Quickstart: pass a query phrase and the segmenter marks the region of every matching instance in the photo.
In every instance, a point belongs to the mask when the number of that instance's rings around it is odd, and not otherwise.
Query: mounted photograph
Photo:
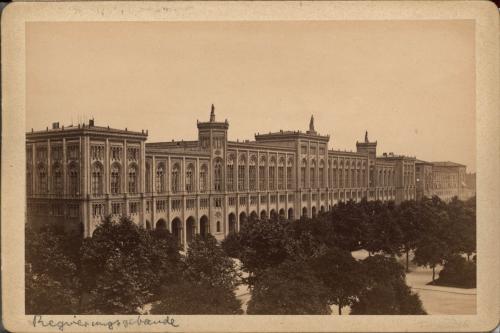
[[[9,318],[27,318],[22,325],[30,331],[102,331],[131,329],[165,331],[300,331],[371,330],[370,323],[380,323],[380,330],[403,329],[409,331],[471,329],[498,321],[498,300],[489,299],[498,289],[498,282],[487,284],[488,273],[498,277],[498,244],[497,193],[487,196],[499,181],[487,178],[498,173],[498,120],[491,111],[499,96],[484,96],[499,83],[484,70],[498,70],[498,64],[487,63],[498,50],[498,28],[497,20],[488,4],[436,2],[436,6],[380,2],[385,11],[366,3],[249,3],[130,3],[124,4],[16,4],[2,16],[4,69],[4,135],[2,173],[2,199],[17,203],[16,214],[7,220],[6,201],[2,210],[3,258],[15,252],[16,262],[7,260],[7,268],[17,266],[16,281],[2,273],[5,310],[8,294],[19,296]],[[490,42],[488,51],[478,46],[481,38]],[[5,190],[15,182],[19,197]],[[455,17],[436,8],[455,8]],[[5,243],[10,229],[15,229],[16,237]],[[16,153],[15,167],[4,163]]]

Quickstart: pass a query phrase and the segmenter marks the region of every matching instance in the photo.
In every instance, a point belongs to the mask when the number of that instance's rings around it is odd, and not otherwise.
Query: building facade
[[[89,237],[102,218],[110,214],[113,218],[125,215],[146,228],[165,228],[171,231],[185,247],[197,233],[210,233],[220,240],[230,232],[238,230],[241,223],[250,218],[267,218],[280,216],[292,219],[302,216],[312,217],[341,201],[366,199],[398,202],[417,199],[416,158],[390,154],[376,155],[377,142],[369,141],[367,132],[363,141],[356,143],[356,152],[329,150],[328,145],[330,138],[316,132],[312,117],[307,131],[282,131],[265,134],[256,134],[253,141],[228,141],[229,123],[216,121],[213,105],[209,120],[197,123],[198,140],[147,143],[147,131],[138,132],[95,126],[93,119],[89,123],[64,128],[55,123],[51,129],[26,133],[27,221],[34,224],[63,223],[67,229],[79,231]]]

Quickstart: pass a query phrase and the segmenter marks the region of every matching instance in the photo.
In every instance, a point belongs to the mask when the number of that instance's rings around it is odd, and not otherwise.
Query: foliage
[[[278,265],[284,261],[287,257],[287,251],[285,247],[286,241],[285,235],[288,222],[283,220],[274,221],[257,220],[242,225],[239,235],[241,247],[239,258],[241,260],[243,269],[253,274],[259,270],[263,270],[269,267]],[[248,283],[252,284],[251,278]]]
[[[36,231],[27,225],[25,231],[25,258],[26,262],[25,277],[25,308],[27,314],[68,314],[77,313],[79,297],[78,290],[77,265],[72,256],[71,247],[67,237],[58,230],[48,226]]]
[[[153,243],[149,232],[138,226],[129,219],[124,217],[117,223],[113,222],[108,216],[95,230],[92,237],[84,240],[81,250],[81,267],[83,279],[83,290],[87,298],[82,310],[87,313],[106,314],[130,314],[139,312],[139,308],[148,302],[151,298],[153,288],[159,284],[159,277],[153,269],[152,263],[154,259]]]
[[[435,267],[443,262],[444,259],[450,254],[450,250],[446,230],[448,223],[448,215],[446,211],[443,207],[444,203],[436,196],[431,199],[424,198],[420,204],[420,226],[419,230],[420,236],[417,241],[414,259],[412,260],[417,264],[423,266],[430,266],[433,270],[433,276],[432,281],[435,281]]]
[[[221,243],[221,246],[224,251],[229,257],[234,258],[240,258],[242,249],[240,237],[241,234],[236,232],[230,232],[226,237]]]
[[[228,290],[232,290],[239,284],[239,277],[234,262],[224,252],[213,236],[209,234],[204,237],[196,236],[189,246],[185,260],[185,269],[183,274],[183,278],[191,281],[211,286],[220,287]]]
[[[367,220],[364,209],[360,209],[360,206],[353,201],[349,201],[345,203],[341,202],[334,206],[330,214],[330,217],[333,228],[333,234],[335,238],[335,241],[338,247],[350,251],[356,251],[363,248],[363,244],[367,237],[366,234]]]
[[[454,255],[446,259],[443,269],[439,272],[439,277],[434,283],[438,285],[449,286],[464,288],[476,288],[476,262],[468,260],[459,255]]]
[[[176,282],[164,287],[160,297],[160,301],[153,306],[152,313],[157,314],[237,314],[242,313],[240,301],[235,296],[234,291],[240,280],[233,261],[225,253],[214,237],[209,234],[204,237],[196,236],[189,246],[180,277]]]
[[[326,288],[309,267],[303,263],[297,261],[287,260],[277,266],[269,267],[260,272],[251,293],[251,299],[248,304],[247,314],[253,314],[284,315],[329,314],[331,313],[328,303],[328,292]]]
[[[160,294],[162,286],[170,285],[179,281],[184,265],[177,240],[168,230],[159,228],[150,231],[152,246],[151,266],[153,272],[157,277],[156,281],[158,283],[152,287],[152,291],[156,298]]]
[[[311,261],[315,273],[327,288],[329,304],[333,304],[337,305],[339,314],[341,314],[342,307],[351,305],[357,298],[365,284],[364,275],[359,262],[353,258],[349,251],[336,248],[330,248],[321,255]]]
[[[216,287],[208,285],[194,283],[190,281],[179,281],[178,283],[165,287],[161,295],[160,301],[154,304],[151,311],[152,314],[181,314],[185,315],[200,314],[242,314],[241,303],[235,296],[233,291],[220,287]]]
[[[422,306],[422,304],[417,294],[412,293],[410,288],[405,284],[405,277],[404,268],[398,264],[394,258],[381,255],[375,255],[362,260],[363,272],[366,277],[365,283],[365,287],[359,295],[358,299],[354,301],[351,307],[351,314],[376,314],[380,315],[399,314],[426,314]]]

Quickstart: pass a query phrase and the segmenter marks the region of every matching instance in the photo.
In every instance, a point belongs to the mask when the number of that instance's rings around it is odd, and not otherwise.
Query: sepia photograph
[[[119,330],[123,329],[273,331],[286,329],[285,320],[328,318],[362,323],[369,318],[412,318],[417,321],[435,318],[472,318],[485,313],[492,330],[499,318],[497,299],[486,313],[478,297],[482,276],[477,264],[490,260],[494,281],[498,276],[498,247],[485,248],[498,234],[497,213],[480,202],[489,187],[475,189],[478,178],[499,172],[483,167],[485,106],[478,101],[484,76],[478,67],[485,51],[477,52],[482,26],[456,8],[458,17],[341,18],[329,13],[336,4],[271,3],[278,18],[267,17],[271,9],[261,4],[182,3],[138,5],[148,18],[127,19],[136,4],[95,8],[85,4],[19,5],[6,15],[24,15],[22,34],[22,50],[22,118],[17,123],[19,160],[15,171],[22,196],[15,198],[22,219],[8,222],[22,240],[17,246],[21,298],[15,300],[31,331]],[[207,315],[222,315],[230,321],[269,319],[269,326],[188,326],[189,319]],[[498,18],[490,6],[465,3],[464,12],[473,7],[472,15],[492,21],[498,38]],[[293,329],[335,331],[341,326],[324,323],[321,328],[306,325]],[[488,299],[499,292],[495,283],[480,291]],[[498,166],[498,150],[491,150],[491,168]],[[405,12],[398,4],[385,4],[391,13]],[[5,195],[5,167],[2,172],[2,199]],[[279,16],[280,8],[290,10],[289,16]],[[276,327],[273,318],[286,318]]]

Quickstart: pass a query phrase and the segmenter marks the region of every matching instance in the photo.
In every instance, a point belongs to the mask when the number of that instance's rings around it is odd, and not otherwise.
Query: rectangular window
[[[280,195],[279,199],[280,203],[284,203],[286,200],[286,195]]]
[[[307,201],[308,197],[307,194],[303,194],[302,197],[302,201]]]
[[[121,204],[119,203],[112,203],[112,214],[115,215],[120,215],[122,214],[121,209]]]
[[[293,202],[294,198],[294,194],[289,194],[288,196],[288,200],[289,202]]]
[[[316,155],[316,146],[311,146],[310,149],[310,154],[312,155]]]
[[[157,200],[156,203],[156,211],[158,212],[162,212],[166,210],[167,205],[167,201],[165,200]]]
[[[229,191],[233,191],[234,189],[234,165],[232,164],[228,164],[226,169],[227,175],[226,179],[227,189]]]
[[[130,202],[129,205],[129,213],[132,215],[134,215],[138,213],[138,202]]]
[[[292,179],[293,173],[292,168],[293,167],[289,166],[287,168],[287,188],[289,189],[293,189],[293,184]]]
[[[229,196],[228,201],[229,206],[235,206],[236,200],[236,198],[234,197],[230,197]]]
[[[196,205],[196,199],[187,199],[186,202],[186,209],[194,209]]]
[[[149,213],[151,209],[151,203],[150,201],[146,201],[146,212]]]
[[[181,209],[182,205],[182,201],[179,199],[175,199],[171,201],[172,206],[172,210],[176,211]]]
[[[239,197],[239,204],[242,205],[246,205],[247,203],[247,197],[245,196],[241,196],[243,197]]]
[[[201,198],[200,201],[200,207],[203,208],[208,208],[209,206],[209,199],[207,198]]]
[[[276,203],[276,195],[271,195],[270,198],[270,202],[272,203]]]
[[[54,216],[64,216],[64,206],[61,204],[55,204],[54,206],[53,204],[52,211]]]
[[[257,204],[258,200],[258,196],[251,196],[250,199],[250,204],[255,205]]]
[[[301,152],[302,154],[306,154],[307,152],[307,145],[302,145],[301,148]]]
[[[93,204],[92,207],[92,213],[93,217],[99,217],[103,215],[104,215],[104,204],[100,204],[101,203],[97,204]]]
[[[262,195],[260,198],[260,203],[263,204],[267,203],[267,195]]]
[[[219,208],[222,207],[222,198],[214,198],[214,203],[215,207]]]

